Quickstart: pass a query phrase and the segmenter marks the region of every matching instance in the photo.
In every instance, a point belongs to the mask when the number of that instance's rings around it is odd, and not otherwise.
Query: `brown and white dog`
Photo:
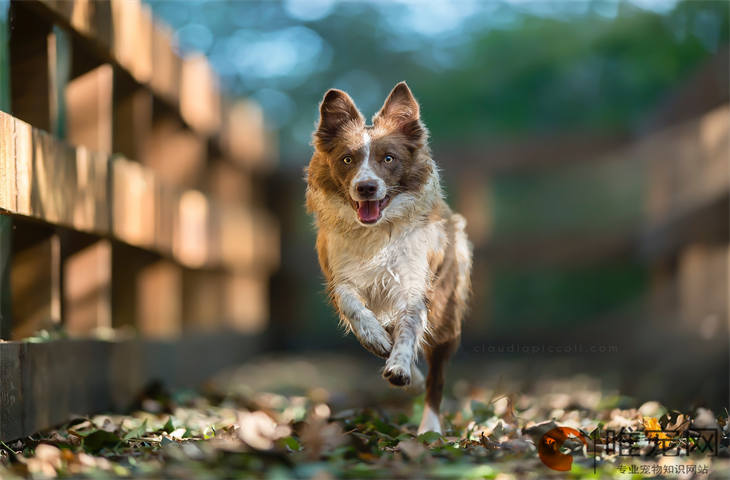
[[[418,432],[441,431],[439,412],[443,388],[445,363],[458,345],[470,288],[471,246],[464,231],[465,218],[452,212],[445,202],[436,165],[431,157],[427,130],[420,119],[419,106],[405,82],[400,82],[393,90],[369,126],[347,93],[334,89],[327,91],[320,106],[320,119],[313,137],[314,153],[307,169],[307,209],[314,214],[318,230],[317,249],[321,268],[326,278],[331,299],[338,311],[343,325],[356,336],[365,348],[386,360],[383,375],[392,385],[403,386],[422,384],[424,379],[414,364],[422,350],[429,365],[426,387],[426,404]]]

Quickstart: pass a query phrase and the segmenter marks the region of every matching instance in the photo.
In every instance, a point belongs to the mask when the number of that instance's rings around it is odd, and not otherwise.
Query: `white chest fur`
[[[411,304],[423,299],[429,288],[431,280],[429,265],[429,257],[431,253],[443,248],[445,241],[443,222],[437,222],[390,229],[386,226],[364,230],[361,234],[350,233],[346,234],[334,232],[327,235],[328,261],[333,277],[334,285],[346,284],[352,287],[360,296],[367,307],[375,313],[380,323],[386,326]]]

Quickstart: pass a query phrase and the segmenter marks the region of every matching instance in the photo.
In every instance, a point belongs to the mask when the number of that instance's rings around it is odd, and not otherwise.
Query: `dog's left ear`
[[[389,129],[398,130],[411,140],[419,144],[423,144],[427,141],[428,133],[424,125],[420,120],[420,109],[418,104],[411,91],[405,82],[400,82],[393,89],[389,95],[380,111],[373,118],[373,124],[377,124],[382,125]]]
[[[320,105],[320,118],[316,129],[314,133],[314,143],[318,148],[329,151],[338,135],[344,130],[351,127],[357,128],[364,126],[365,122],[363,117],[357,108],[354,102],[346,92],[335,89],[330,89],[325,95]]]

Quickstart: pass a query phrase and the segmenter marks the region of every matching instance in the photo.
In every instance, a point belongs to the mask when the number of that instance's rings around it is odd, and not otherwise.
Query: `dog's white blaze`
[[[376,173],[371,167],[370,158],[370,151],[371,139],[369,134],[366,130],[363,134],[363,138],[364,160],[357,173],[351,182],[350,189],[350,193],[353,199],[358,200],[361,198],[357,191],[357,184],[364,181],[375,181],[377,184],[377,191],[374,199],[380,200],[386,196],[386,187],[385,183]]]
[[[422,419],[419,426],[418,431],[418,435],[429,431],[433,431],[442,434],[439,416],[436,412],[434,412],[428,404],[425,404]]]
[[[364,154],[367,161],[366,164],[369,164],[370,150],[371,139],[369,134],[366,130],[363,133],[363,140]]]

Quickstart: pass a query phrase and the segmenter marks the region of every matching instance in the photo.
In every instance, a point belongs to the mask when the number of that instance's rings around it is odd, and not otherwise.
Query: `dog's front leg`
[[[334,290],[334,297],[340,313],[341,320],[346,327],[353,332],[363,346],[372,353],[382,358],[387,358],[391,351],[392,343],[390,336],[378,321],[373,312],[367,308],[361,298],[353,288],[345,285],[338,285]]]
[[[393,347],[382,375],[392,384],[398,386],[405,386],[411,384],[411,368],[416,359],[417,349],[422,339],[427,319],[427,310],[423,301],[419,301],[414,305],[406,309],[404,315],[399,319],[394,328]]]

